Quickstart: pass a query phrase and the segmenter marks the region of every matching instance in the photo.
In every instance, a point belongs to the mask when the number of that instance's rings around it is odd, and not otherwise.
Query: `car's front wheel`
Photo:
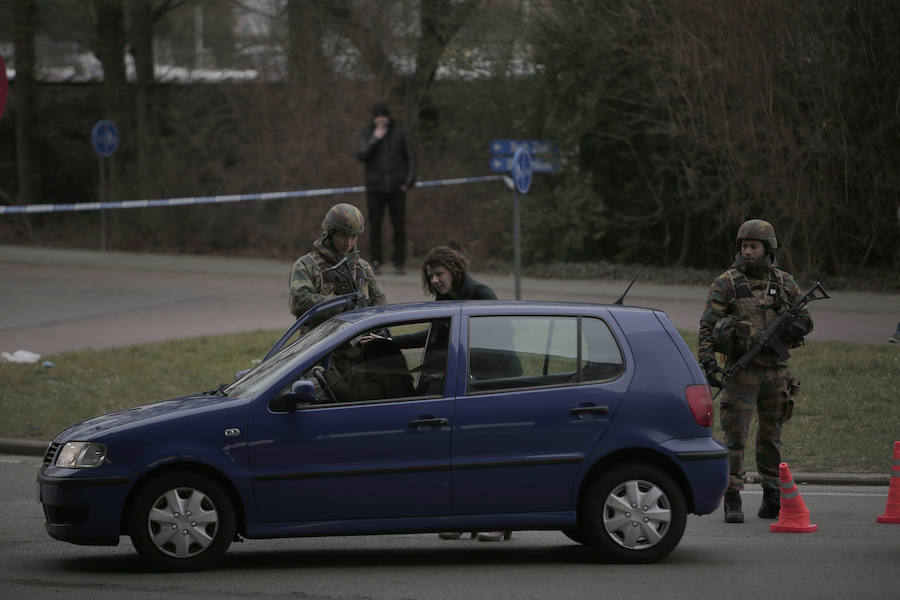
[[[604,558],[621,562],[644,563],[657,561],[670,553],[680,541],[685,529],[687,513],[685,498],[680,488],[670,476],[656,466],[633,463],[615,467],[599,475],[590,485],[582,505],[582,521],[589,544]]]
[[[128,531],[136,551],[156,569],[170,571],[200,570],[211,567],[222,557],[229,547],[236,531],[235,512],[229,497],[218,483],[208,476],[184,471],[175,471],[159,475],[142,485],[131,504],[127,519]]]

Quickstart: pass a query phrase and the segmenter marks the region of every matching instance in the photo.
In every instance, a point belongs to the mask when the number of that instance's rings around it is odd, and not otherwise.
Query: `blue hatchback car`
[[[47,451],[38,478],[47,531],[53,538],[78,544],[115,545],[127,534],[140,555],[158,570],[192,570],[212,567],[235,539],[496,530],[559,530],[607,560],[650,563],[668,555],[682,539],[688,513],[708,514],[718,507],[728,480],[725,448],[712,437],[713,404],[702,370],[665,313],[651,309],[596,304],[491,301],[433,302],[380,306],[341,312],[312,328],[310,324],[350,302],[344,296],[303,315],[259,365],[216,390],[111,413],[73,425],[56,436]]]

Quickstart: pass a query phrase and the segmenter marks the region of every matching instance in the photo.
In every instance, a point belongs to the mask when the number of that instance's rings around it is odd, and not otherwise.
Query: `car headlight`
[[[106,445],[97,443],[78,441],[71,441],[66,443],[60,451],[58,455],[55,463],[57,467],[68,468],[92,468],[100,466],[103,462],[106,456]]]

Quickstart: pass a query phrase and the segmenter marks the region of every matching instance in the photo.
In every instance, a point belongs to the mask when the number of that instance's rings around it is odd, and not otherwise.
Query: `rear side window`
[[[623,368],[622,353],[611,331],[603,320],[591,317],[515,316],[472,317],[469,322],[468,380],[469,392],[473,392],[553,385],[571,385],[580,383],[609,380],[619,375]]]
[[[615,338],[607,325],[602,319],[584,317],[580,319],[582,327],[581,359],[581,373],[579,381],[583,382],[608,380],[617,377],[622,371],[624,367],[622,353]]]

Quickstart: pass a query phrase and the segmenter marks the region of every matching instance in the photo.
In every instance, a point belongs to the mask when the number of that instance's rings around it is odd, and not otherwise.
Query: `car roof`
[[[451,300],[449,301],[426,301],[390,304],[361,308],[339,314],[336,318],[349,322],[354,322],[371,316],[388,314],[405,315],[414,318],[438,312],[447,313],[460,309],[485,308],[494,313],[519,314],[525,315],[537,312],[555,314],[594,312],[604,310],[612,313],[636,311],[646,312],[657,310],[650,308],[598,303],[549,301],[481,300]]]

